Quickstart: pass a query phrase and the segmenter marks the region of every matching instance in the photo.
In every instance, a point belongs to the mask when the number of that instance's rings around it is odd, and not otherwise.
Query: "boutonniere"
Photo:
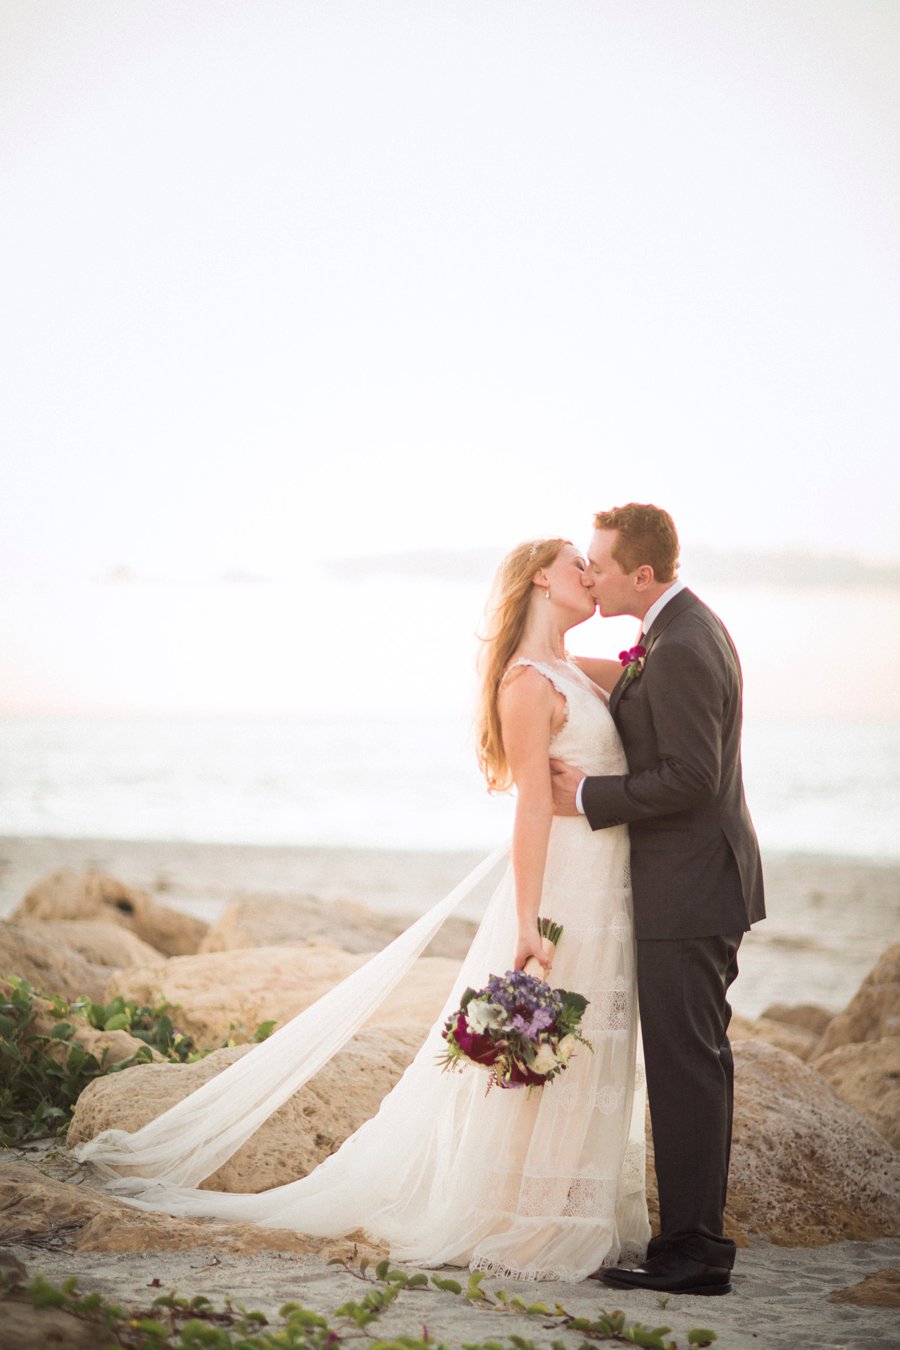
[[[625,686],[640,675],[644,668],[646,656],[646,649],[639,644],[629,649],[620,652],[619,657],[620,662],[624,669],[623,681]]]

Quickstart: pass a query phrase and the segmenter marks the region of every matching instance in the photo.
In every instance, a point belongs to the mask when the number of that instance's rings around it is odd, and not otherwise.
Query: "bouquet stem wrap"
[[[563,929],[561,925],[547,918],[540,918],[538,924],[538,928],[544,940],[545,948],[549,948],[551,963],[555,954],[557,946],[562,935]],[[546,972],[539,960],[535,957],[530,957],[526,962],[523,968],[524,972],[546,983]]]

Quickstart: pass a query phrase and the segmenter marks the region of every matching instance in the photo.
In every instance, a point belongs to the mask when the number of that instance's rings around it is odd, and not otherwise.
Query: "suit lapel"
[[[652,649],[661,634],[670,623],[682,613],[698,602],[698,597],[686,587],[665,605],[641,640],[639,644],[645,648],[645,662],[649,657]],[[625,671],[622,675],[610,695],[609,708],[610,714],[614,716],[618,704],[629,685],[635,683],[635,679],[625,683]]]
[[[622,675],[614,687],[610,695],[609,704],[609,712],[614,717],[617,706],[626,687],[624,683],[624,670]]]
[[[676,618],[694,605],[698,603],[698,597],[690,590],[686,588],[675,596],[665,605],[652,624],[649,631],[645,634],[642,643],[648,656],[653,646],[667,626]]]

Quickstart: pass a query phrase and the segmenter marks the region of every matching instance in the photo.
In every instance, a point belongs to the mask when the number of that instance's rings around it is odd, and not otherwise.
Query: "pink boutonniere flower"
[[[626,685],[641,674],[644,667],[646,655],[646,649],[639,644],[629,649],[620,652],[619,657],[620,662],[624,669],[624,681]]]

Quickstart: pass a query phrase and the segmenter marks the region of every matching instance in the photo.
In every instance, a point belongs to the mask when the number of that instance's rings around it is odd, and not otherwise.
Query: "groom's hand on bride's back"
[[[562,760],[551,758],[550,763],[554,815],[573,816],[580,814],[576,802],[576,794],[579,786],[584,777],[583,771],[568,764]]]

